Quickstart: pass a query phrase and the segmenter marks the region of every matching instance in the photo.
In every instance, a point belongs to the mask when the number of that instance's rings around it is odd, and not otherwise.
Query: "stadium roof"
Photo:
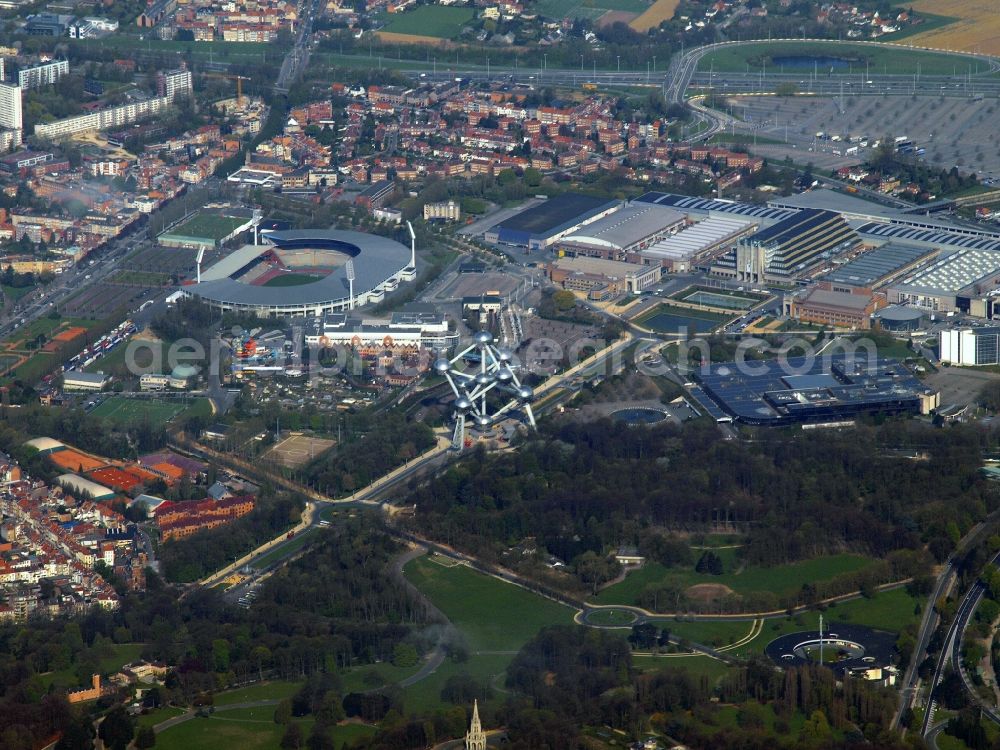
[[[636,202],[645,202],[672,207],[685,212],[716,212],[725,213],[771,221],[778,221],[795,215],[798,211],[794,209],[782,209],[769,206],[748,204],[724,200],[710,199],[656,192],[648,192],[635,199]]]
[[[510,231],[526,232],[534,234],[544,234],[586,213],[611,207],[619,201],[604,198],[574,193],[564,193],[547,200],[499,223],[494,227]]]
[[[245,246],[202,273],[202,282],[185,288],[188,292],[208,299],[242,305],[276,307],[302,305],[346,299],[349,293],[346,265],[335,268],[321,280],[299,286],[271,287],[250,285],[228,277],[271,247]],[[377,287],[410,265],[411,250],[400,243],[382,236],[343,230],[295,230],[269,233],[265,237],[278,248],[299,249],[313,248],[339,251],[352,256],[355,273],[354,295],[361,295]]]
[[[863,254],[823,276],[823,280],[860,287],[869,287],[880,280],[899,272],[923,258],[931,255],[934,251],[922,247],[889,243]]]
[[[611,248],[620,250],[641,242],[683,221],[684,214],[669,207],[645,203],[631,203],[607,216],[590,223],[563,238],[563,242],[574,242]]]

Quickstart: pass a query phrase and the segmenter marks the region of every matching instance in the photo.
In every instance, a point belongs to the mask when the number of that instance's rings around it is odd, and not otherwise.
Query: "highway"
[[[963,598],[946,635],[935,669],[927,699],[921,730],[921,736],[927,737],[933,727],[933,718],[937,704],[934,693],[948,670],[953,671],[961,677],[966,690],[984,714],[996,723],[1000,725],[1000,714],[995,707],[984,704],[979,699],[962,667],[961,660],[962,642],[969,622],[986,590],[985,585],[977,579]],[[991,561],[992,565],[1000,562],[1000,552]]]

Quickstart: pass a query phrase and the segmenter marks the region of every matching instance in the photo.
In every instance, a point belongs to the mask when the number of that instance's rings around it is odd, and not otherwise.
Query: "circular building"
[[[928,311],[908,306],[894,305],[882,309],[876,312],[873,317],[885,330],[903,332],[915,331],[921,329],[926,322]]]
[[[182,287],[187,296],[194,297],[219,310],[251,313],[264,317],[295,316],[319,316],[381,301],[386,293],[396,290],[400,282],[411,281],[416,277],[415,249],[381,236],[343,230],[295,230],[265,233],[262,237],[267,244],[243,246],[202,272],[198,283]]]

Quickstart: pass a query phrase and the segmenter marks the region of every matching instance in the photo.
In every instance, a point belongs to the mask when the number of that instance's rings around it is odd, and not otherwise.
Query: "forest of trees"
[[[321,455],[305,469],[306,481],[312,486],[332,496],[346,495],[361,487],[365,486],[394,468],[414,458],[433,447],[435,441],[432,429],[423,422],[407,421],[405,416],[396,411],[390,411],[370,420],[367,425],[357,425],[358,434],[329,454]]]
[[[754,442],[719,441],[715,426],[696,423],[639,428],[609,421],[546,426],[515,453],[489,455],[480,450],[410,494],[406,501],[418,505],[412,524],[417,531],[496,563],[508,546],[533,537],[539,548],[570,564],[583,588],[595,556],[605,556],[622,545],[635,545],[649,557],[669,567],[692,567],[696,562],[679,533],[705,532],[724,508],[732,525],[745,536],[740,559],[750,566],[773,566],[847,550],[871,556],[880,562],[862,575],[852,574],[801,592],[798,602],[927,572],[931,563],[945,559],[964,532],[998,505],[998,491],[978,472],[982,433],[966,428],[942,430],[909,422],[818,434],[761,432]],[[904,458],[892,449],[910,446],[923,450],[927,460]],[[752,604],[785,606],[790,603],[772,598]]]
[[[89,747],[88,715],[77,719],[57,689],[47,689],[40,675],[51,670],[73,670],[80,684],[87,684],[100,659],[108,656],[110,644],[144,642],[142,656],[177,666],[154,699],[188,705],[225,686],[268,677],[301,680],[315,674],[294,707],[300,713],[324,710],[327,718],[342,718],[344,706],[382,712],[403,708],[394,694],[363,700],[342,695],[338,674],[344,667],[390,660],[398,644],[405,642],[421,653],[426,647],[423,635],[426,616],[421,606],[409,598],[403,586],[385,572],[387,564],[400,548],[381,530],[377,517],[367,515],[329,528],[303,556],[261,585],[255,606],[247,611],[225,604],[216,590],[195,591],[182,598],[150,571],[147,592],[128,594],[117,612],[96,608],[81,618],[0,624],[0,746],[6,750],[32,750],[57,731],[67,730],[66,750]],[[96,711],[107,709],[114,699],[103,699],[87,707]],[[317,715],[318,726],[329,728]]]
[[[256,495],[256,504],[253,511],[221,528],[202,531],[190,537],[160,544],[159,555],[163,574],[167,581],[181,583],[196,581],[236,560],[266,541],[275,537],[299,521],[304,504],[301,498],[287,493],[277,493],[267,489]]]

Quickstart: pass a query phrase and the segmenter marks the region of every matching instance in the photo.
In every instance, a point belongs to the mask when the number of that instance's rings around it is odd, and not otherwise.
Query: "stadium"
[[[411,281],[416,277],[415,242],[410,248],[384,237],[351,231],[331,230],[299,230],[262,233],[263,245],[245,245],[201,273],[199,282],[182,288],[186,296],[197,298],[218,310],[251,313],[264,317],[295,316],[318,316],[382,301],[386,293],[394,291],[401,282]]]

